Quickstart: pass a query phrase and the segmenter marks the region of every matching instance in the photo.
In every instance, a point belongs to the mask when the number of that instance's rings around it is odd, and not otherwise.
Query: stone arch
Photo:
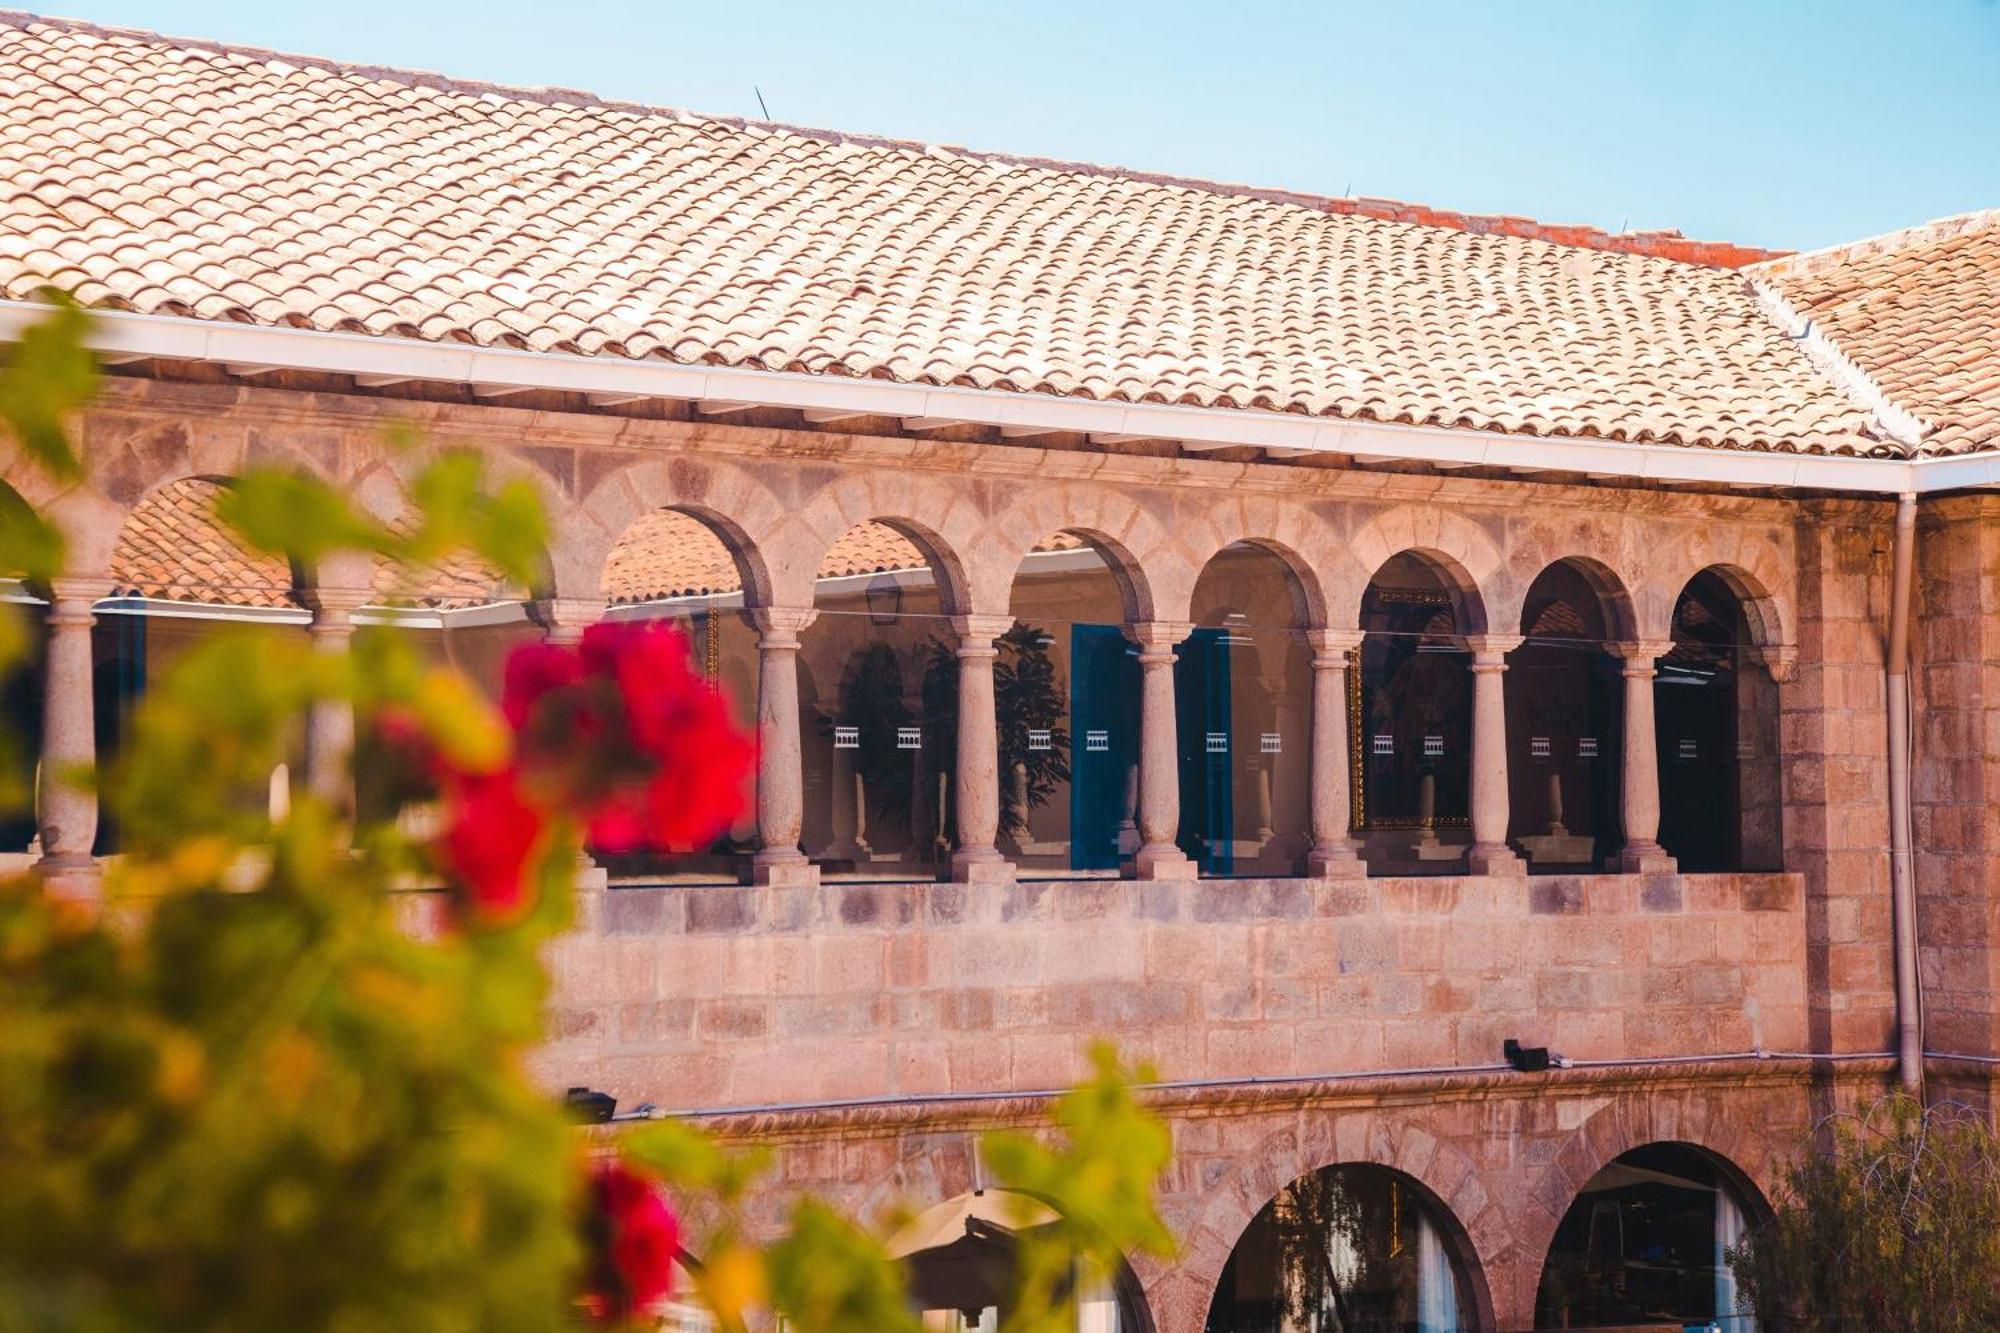
[[[649,458],[621,467],[598,480],[584,496],[554,517],[550,562],[559,595],[594,599],[603,595],[601,580],[606,560],[632,524],[645,514],[670,509],[694,516],[720,535],[737,563],[747,596],[755,595],[754,605],[769,604],[774,590],[766,549],[789,515],[789,509],[750,471],[725,459]]]
[[[1713,1162],[1753,1208],[1767,1212],[1775,1162],[1772,1145],[1756,1124],[1763,1123],[1740,1107],[1716,1111],[1702,1097],[1634,1093],[1607,1098],[1583,1119],[1531,1186],[1528,1196],[1533,1206],[1519,1209],[1522,1251],[1530,1256],[1536,1282],[1558,1227],[1569,1206],[1595,1175],[1623,1154],[1648,1144],[1669,1143],[1696,1149]],[[1533,1309],[1533,1291],[1526,1293],[1527,1308]]]
[[[649,541],[672,541],[672,525],[660,522],[670,516],[702,529],[724,550],[728,569],[719,572],[689,569],[685,573],[703,586],[675,586],[674,596],[702,592],[741,591],[744,607],[769,606],[772,586],[761,553],[742,526],[707,505],[674,504],[642,513],[631,522],[609,550],[596,584],[607,601],[636,600],[624,592],[664,594],[667,588],[623,588],[613,572],[622,555],[635,555],[634,546]],[[733,580],[735,588],[726,587]]]
[[[1662,541],[1647,567],[1650,575],[1642,602],[1644,637],[1669,639],[1674,608],[1690,579],[1704,570],[1712,570],[1736,592],[1744,607],[1755,647],[1773,653],[1791,649],[1797,621],[1794,611],[1795,575],[1793,556],[1776,537],[1732,524],[1709,524],[1676,541]]]
[[[1565,566],[1575,571],[1594,592],[1604,613],[1608,637],[1615,641],[1628,641],[1638,637],[1640,630],[1639,614],[1627,582],[1609,564],[1595,557],[1566,554],[1551,561],[1520,586],[1518,596],[1510,598],[1505,619],[1496,618],[1496,623],[1510,632],[1528,634],[1530,627],[1525,623],[1528,595],[1542,575],[1559,566]]]
[[[972,570],[975,602],[1005,611],[1015,573],[1032,548],[1054,532],[1068,532],[1086,539],[1104,555],[1120,582],[1129,621],[1136,623],[1172,618],[1176,597],[1183,619],[1194,579],[1169,534],[1168,526],[1128,495],[1097,487],[1063,486],[1025,496],[991,522],[987,533],[993,555],[976,562]]]
[[[1102,532],[1088,529],[1061,528],[1045,534],[1036,543],[1059,533],[1077,538],[1085,542],[1100,556],[1118,588],[1122,614],[1128,624],[1152,620],[1150,587],[1138,562],[1129,552]],[[1014,583],[1023,565],[1017,563],[1008,583],[1009,604]],[[1032,546],[1022,557],[1023,562],[1034,551]]]
[[[1302,629],[1325,628],[1327,621],[1327,603],[1319,577],[1311,564],[1294,549],[1274,539],[1261,537],[1240,537],[1219,545],[1196,565],[1196,583],[1214,560],[1232,545],[1240,544],[1251,547],[1271,557],[1283,568],[1291,597],[1296,627]]]
[[[1389,1167],[1419,1186],[1444,1220],[1447,1242],[1467,1275],[1473,1309],[1469,1313],[1472,1328],[1494,1328],[1494,1302],[1487,1271],[1503,1265],[1510,1231],[1502,1206],[1484,1187],[1477,1164],[1464,1149],[1415,1123],[1370,1112],[1328,1110],[1302,1112],[1296,1124],[1276,1129],[1233,1159],[1241,1164],[1207,1190],[1209,1202],[1181,1228],[1185,1247],[1177,1266],[1158,1279],[1159,1295],[1147,1292],[1157,1311],[1170,1302],[1193,1318],[1176,1321],[1176,1327],[1197,1328],[1239,1238],[1266,1203],[1292,1182],[1323,1168],[1347,1164]]]
[[[1433,567],[1460,596],[1465,633],[1483,633],[1489,629],[1489,606],[1506,604],[1506,566],[1499,544],[1481,527],[1457,512],[1429,506],[1405,505],[1374,515],[1349,540],[1356,564],[1372,578],[1391,557],[1408,550]],[[1338,628],[1358,627],[1360,602],[1368,582],[1365,578],[1351,600],[1353,622]]]
[[[1792,648],[1786,633],[1785,613],[1777,597],[1770,592],[1763,580],[1750,571],[1732,564],[1719,563],[1705,566],[1690,573],[1675,590],[1667,604],[1668,633],[1661,638],[1670,637],[1673,612],[1689,583],[1702,572],[1714,573],[1735,595],[1744,613],[1753,645],[1767,653]]]
[[[1329,627],[1329,586],[1343,590],[1352,585],[1357,599],[1368,575],[1357,566],[1348,544],[1340,540],[1323,518],[1306,507],[1273,495],[1238,496],[1204,514],[1193,515],[1184,526],[1183,541],[1197,580],[1215,556],[1232,544],[1243,543],[1263,549],[1282,563],[1291,576],[1298,625],[1309,630]]]
[[[976,600],[966,558],[987,560],[986,521],[967,493],[937,478],[914,474],[868,473],[837,479],[801,504],[762,546],[779,605],[812,606],[815,577],[825,556],[840,538],[859,523],[880,522],[911,542],[927,560],[938,583],[939,598],[946,614],[985,613],[1005,614],[1004,594],[997,604]]]
[[[1406,554],[1415,557],[1440,580],[1453,595],[1455,621],[1458,634],[1479,634],[1487,632],[1489,624],[1485,601],[1476,580],[1465,566],[1444,552],[1422,548],[1404,548],[1391,552],[1371,568],[1370,575],[1353,601],[1355,626],[1359,628],[1362,605],[1368,590],[1392,558]]]

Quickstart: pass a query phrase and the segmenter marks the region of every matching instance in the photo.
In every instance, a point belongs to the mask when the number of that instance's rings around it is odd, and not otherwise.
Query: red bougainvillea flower
[[[646,1313],[673,1292],[675,1263],[681,1252],[679,1222],[652,1180],[615,1158],[601,1163],[592,1171],[585,1228],[588,1262],[583,1308],[594,1318],[613,1322]]]
[[[519,650],[509,660],[503,708],[516,733],[520,764],[528,785],[567,805],[585,822],[592,845],[606,852],[704,845],[724,831],[743,809],[744,788],[755,758],[752,743],[732,722],[724,699],[694,670],[687,641],[677,628],[656,622],[608,622],[591,627],[575,649],[539,644]]]
[[[456,904],[461,916],[480,926],[508,925],[524,916],[532,901],[528,888],[533,873],[545,850],[550,831],[546,812],[527,799],[513,770],[486,774],[448,773],[443,782],[444,831],[437,845],[438,860],[457,892]]]

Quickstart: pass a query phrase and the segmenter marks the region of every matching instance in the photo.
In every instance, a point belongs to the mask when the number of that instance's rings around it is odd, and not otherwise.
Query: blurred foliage
[[[2000,1140],[1987,1116],[1971,1108],[1946,1104],[1924,1107],[1908,1095],[1898,1095],[1864,1110],[1827,1119],[1785,1173],[1783,1193],[1772,1216],[1727,1257],[1762,1329],[1778,1333],[1844,1333],[1848,1330],[1898,1328],[1917,1333],[1972,1333],[2000,1328]]]
[[[434,895],[407,892],[439,877],[434,846],[409,830],[426,793],[420,780],[357,819],[300,789],[274,813],[266,797],[272,769],[293,759],[305,714],[324,705],[422,730],[425,754],[481,771],[504,760],[513,738],[496,706],[458,674],[422,661],[393,630],[363,628],[347,655],[314,652],[303,636],[246,630],[215,632],[150,681],[117,759],[95,780],[123,838],[99,903],[64,900],[31,876],[0,884],[0,1330],[392,1333],[555,1328],[578,1318],[585,1166],[596,1146],[522,1067],[543,1032],[546,943],[568,924],[578,842],[567,822],[532,867],[533,907],[522,917],[482,928],[440,920]],[[662,1120],[617,1135],[616,1152],[712,1219],[685,1259],[697,1295],[729,1330],[778,1311],[801,1333],[916,1329],[903,1277],[877,1232],[813,1200],[798,1201],[780,1235],[753,1234],[742,1212],[769,1161],[763,1152],[725,1150],[685,1124]],[[1059,1105],[1054,1136],[994,1135],[985,1148],[996,1182],[1054,1206],[1062,1220],[1023,1239],[1021,1333],[1074,1326],[1074,1275],[1169,1243],[1149,1200],[1168,1153],[1166,1129],[1134,1100],[1130,1077],[1102,1050],[1094,1079]],[[546,529],[526,484],[488,488],[477,456],[455,452],[413,471],[413,520],[387,525],[317,478],[265,469],[240,477],[217,507],[249,544],[306,568],[348,553],[415,571],[467,551],[526,587],[538,582]],[[63,425],[92,384],[83,313],[63,302],[16,346],[0,386],[0,411],[28,466],[58,485],[82,474]],[[57,529],[5,491],[0,563],[32,579],[61,572]],[[0,642],[16,661],[30,638],[10,620]]]

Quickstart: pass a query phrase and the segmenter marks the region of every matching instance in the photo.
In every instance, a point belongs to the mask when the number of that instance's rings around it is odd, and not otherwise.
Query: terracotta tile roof
[[[295,608],[303,606],[287,562],[248,549],[214,517],[213,505],[222,488],[220,482],[190,477],[163,486],[136,507],[123,526],[109,564],[115,594],[230,607]],[[375,570],[374,589],[378,604],[447,608],[461,608],[519,599],[498,574],[473,556],[459,554],[415,572],[383,561]]]
[[[1816,322],[1838,348],[1894,402],[1926,424],[1923,445],[1928,453],[1955,453],[2000,446],[2000,208],[1943,220],[1849,245],[1761,264],[1751,272],[1773,285],[1798,312]]]
[[[1626,238],[1370,201],[1329,200],[604,103],[570,91],[513,90],[14,15],[0,28],[0,296],[23,297],[50,280],[99,307],[382,335],[1133,401],[1158,401],[1546,434],[1752,449],[1877,451],[1869,414],[1815,368],[1765,315],[1740,274],[1679,259],[1738,263],[1754,254],[1657,235]]]
[[[185,478],[162,487],[137,506],[124,525],[109,564],[115,595],[242,607],[299,608],[291,570],[284,561],[247,549],[213,517],[213,505],[222,488],[217,482]]]

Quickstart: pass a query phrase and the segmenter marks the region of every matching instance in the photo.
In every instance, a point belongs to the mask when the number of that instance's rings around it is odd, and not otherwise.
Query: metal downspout
[[[1907,492],[1898,497],[1894,535],[1890,621],[1886,657],[1886,697],[1889,785],[1889,839],[1897,1017],[1898,1078],[1902,1089],[1920,1095],[1923,1083],[1923,1051],[1918,969],[1918,945],[1912,849],[1911,757],[1912,753],[1911,698],[1908,676],[1910,619],[1914,588],[1916,495]]]

